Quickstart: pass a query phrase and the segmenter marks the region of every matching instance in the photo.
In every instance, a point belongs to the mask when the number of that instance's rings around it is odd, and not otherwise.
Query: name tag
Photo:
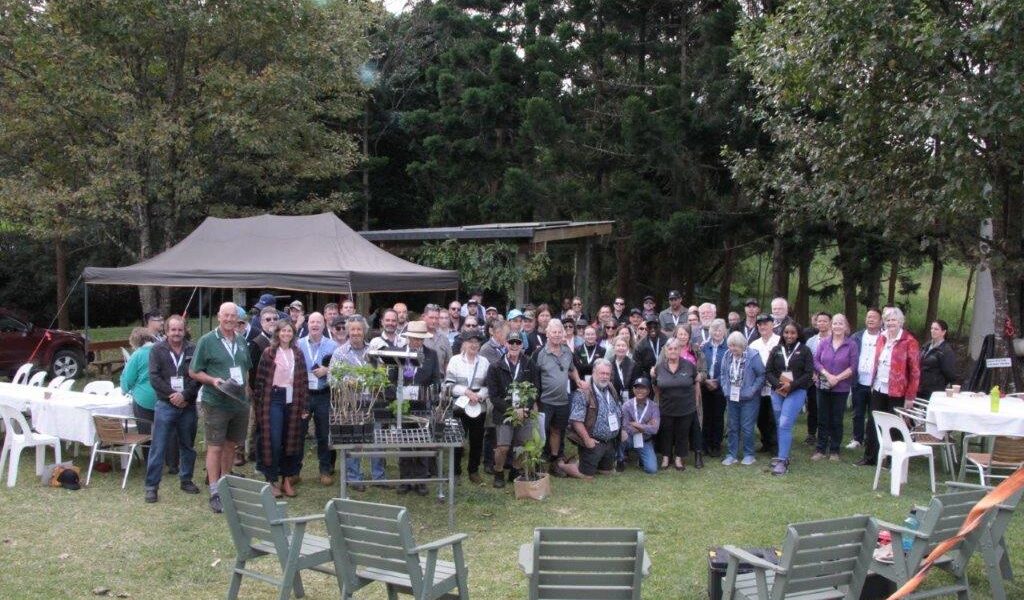
[[[316,375],[309,371],[308,376],[308,388],[311,390],[317,390],[319,386],[319,380]]]
[[[403,392],[404,400],[413,401],[418,400],[419,396],[419,386],[407,386],[403,388]]]
[[[762,391],[761,395],[763,396],[767,396],[771,394],[771,389],[770,385],[766,384],[762,387]]]
[[[613,412],[609,412],[608,417],[608,425],[610,430],[614,432],[619,429],[619,423],[618,416]]]
[[[785,371],[781,373],[781,378],[788,379],[789,381],[793,381],[794,379],[792,371]]]
[[[643,449],[644,445],[643,433],[636,433],[632,435],[632,444],[633,448],[638,449]]]
[[[592,375],[585,375],[584,379],[587,384],[590,384],[592,379]]]
[[[733,385],[730,389],[730,393],[729,400],[735,402],[740,402],[740,389],[738,385]]]
[[[293,386],[289,385],[284,387],[285,391],[286,404],[291,404],[293,401]]]
[[[179,376],[175,376],[170,378],[170,385],[172,390],[179,393],[184,391],[184,384],[183,377]]]
[[[230,378],[236,383],[240,385],[244,384],[242,371],[241,367],[235,366],[230,368]]]

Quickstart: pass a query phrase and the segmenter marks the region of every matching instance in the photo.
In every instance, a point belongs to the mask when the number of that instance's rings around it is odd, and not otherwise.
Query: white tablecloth
[[[1024,399],[1005,397],[1000,400],[1000,409],[998,413],[991,412],[989,395],[976,395],[966,392],[950,397],[943,391],[932,393],[927,414],[927,432],[933,435],[939,435],[946,432],[957,431],[981,435],[1024,436]]]
[[[96,434],[92,414],[107,414],[123,416],[132,416],[131,398],[121,395],[110,395],[102,396],[78,392],[0,383],[0,400],[23,411],[27,409],[31,412],[32,428],[41,433],[52,435],[64,440],[75,441],[89,445],[94,443]]]

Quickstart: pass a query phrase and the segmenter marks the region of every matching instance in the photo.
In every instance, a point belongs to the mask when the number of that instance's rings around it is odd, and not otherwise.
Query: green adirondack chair
[[[858,515],[842,518],[789,525],[779,564],[775,565],[735,546],[724,546],[729,558],[723,593],[723,600],[753,599],[766,600],[781,600],[787,598],[798,598],[802,600],[857,600],[860,596],[877,539],[877,527],[869,516]],[[754,568],[751,573],[739,574],[740,560]]]
[[[1007,598],[1004,581],[1013,581],[1013,573],[1005,540],[1005,534],[1012,516],[1022,497],[1024,490],[1020,490],[1003,503],[995,508],[987,527],[982,527],[978,534],[978,550],[984,562],[986,574],[989,580],[991,597],[996,600]],[[953,491],[978,490],[988,493],[992,488],[977,485],[954,482],[947,482],[947,489]]]
[[[468,598],[468,570],[465,565],[461,543],[469,536],[460,533],[418,547],[414,544],[408,511],[405,507],[339,499],[333,499],[326,504],[325,519],[329,533],[337,577],[343,600],[349,600],[354,592],[374,582],[384,583],[390,600],[396,599],[399,592],[412,595],[419,600],[431,600],[439,598]],[[438,551],[448,546],[452,547],[454,562],[438,560]]]
[[[933,496],[928,507],[917,507],[916,516],[920,526],[914,531],[903,526],[876,520],[877,526],[892,533],[893,562],[872,559],[871,571],[888,579],[900,587],[917,572],[921,563],[939,543],[956,535],[970,511],[987,491],[983,488],[956,491]],[[982,530],[968,536],[936,562],[934,568],[944,570],[952,576],[953,582],[938,587],[930,586],[925,590],[913,593],[909,598],[923,598],[955,594],[961,600],[969,599],[969,585],[966,572],[971,556],[977,548]],[[980,529],[985,531],[990,527],[993,514],[989,513]],[[907,537],[912,540],[909,552],[902,552],[903,542]]]
[[[529,596],[531,600],[578,598],[583,599],[640,600],[642,578],[649,574],[651,562],[644,547],[645,539],[644,533],[637,529],[597,528],[536,528],[532,543],[523,544],[520,548],[518,562],[520,567],[529,578]]]
[[[225,476],[220,481],[218,488],[223,505],[223,510],[236,550],[237,556],[227,597],[231,600],[237,598],[243,576],[251,577],[278,587],[280,600],[289,598],[293,590],[298,599],[305,595],[299,571],[308,569],[334,575],[334,570],[330,568],[331,558],[330,542],[326,538],[305,534],[307,523],[324,519],[322,514],[288,518],[286,514],[286,503],[275,501],[268,483],[232,476]],[[268,555],[276,555],[283,572],[281,579],[247,569],[246,562]]]

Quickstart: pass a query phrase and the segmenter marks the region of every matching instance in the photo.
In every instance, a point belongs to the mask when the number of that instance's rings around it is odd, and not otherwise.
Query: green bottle
[[[993,413],[999,413],[1000,395],[1000,389],[998,385],[997,385],[992,388],[990,395],[990,411]]]

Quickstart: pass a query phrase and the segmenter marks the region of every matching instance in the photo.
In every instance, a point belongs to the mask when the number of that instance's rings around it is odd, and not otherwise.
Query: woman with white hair
[[[903,313],[898,307],[886,307],[882,313],[884,328],[875,346],[875,357],[870,399],[870,410],[892,412],[898,406],[911,407],[916,396],[920,382],[920,348],[915,338],[903,328],[905,318]],[[876,466],[879,443],[871,411],[869,413],[867,426],[864,457],[855,464],[861,466]]]
[[[722,464],[728,466],[738,463],[739,452],[743,452],[742,465],[750,465],[756,462],[754,451],[754,427],[759,414],[761,389],[765,381],[765,369],[758,351],[748,348],[747,339],[742,332],[733,332],[727,339],[728,350],[722,369],[721,387],[727,402],[728,421],[728,453]]]

